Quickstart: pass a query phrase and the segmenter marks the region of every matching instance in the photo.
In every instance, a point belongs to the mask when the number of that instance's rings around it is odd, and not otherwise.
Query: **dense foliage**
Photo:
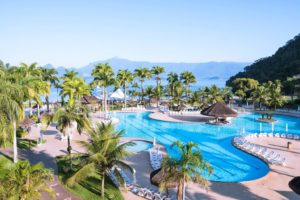
[[[300,73],[300,34],[291,40],[287,42],[285,46],[279,48],[275,54],[269,57],[263,58],[256,61],[252,64],[246,67],[244,71],[237,74],[229,79],[226,84],[231,87],[233,82],[236,78],[251,78],[257,80],[262,83],[269,81],[281,80],[282,82],[287,80],[288,77],[292,77]]]

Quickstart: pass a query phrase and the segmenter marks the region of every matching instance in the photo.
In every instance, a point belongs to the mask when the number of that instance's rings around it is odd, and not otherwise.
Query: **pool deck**
[[[267,138],[252,139],[251,142],[262,145],[278,153],[287,158],[287,167],[275,166],[270,166],[270,171],[266,176],[256,180],[244,182],[231,183],[217,182],[211,181],[208,186],[209,188],[208,193],[197,184],[189,183],[187,189],[187,199],[193,200],[202,199],[243,199],[247,200],[262,199],[283,200],[292,199],[299,199],[300,197],[293,192],[291,190],[288,186],[288,182],[294,177],[300,175],[300,165],[295,164],[300,161],[300,141],[292,141],[293,145],[293,149],[290,151],[286,149],[287,139]],[[127,158],[126,162],[136,169],[137,174],[136,176],[138,184],[143,187],[150,187],[154,188],[156,187],[150,184],[149,175],[153,171],[150,165],[149,156],[148,152],[144,151],[133,155]],[[133,195],[129,192],[123,193],[127,200],[134,199],[143,199]],[[174,195],[175,193],[174,188],[170,191]]]

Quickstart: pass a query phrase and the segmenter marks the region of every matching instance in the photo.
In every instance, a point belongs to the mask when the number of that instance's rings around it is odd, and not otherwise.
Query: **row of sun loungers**
[[[149,188],[146,188],[132,185],[130,188],[130,191],[135,194],[146,199],[153,200],[172,200],[176,198],[174,198],[168,197],[165,193],[161,193],[157,191],[155,191]]]
[[[135,107],[131,107],[123,108],[120,110],[125,111],[144,111],[147,109],[143,106],[139,106]]]
[[[252,142],[247,141],[247,136],[238,136],[233,139],[233,144],[238,148],[246,152],[262,159],[266,162],[273,165],[279,165],[284,166],[286,165],[285,160],[285,158],[280,156],[280,154],[278,154],[273,151],[267,151],[269,150],[265,147],[251,143]]]
[[[294,110],[280,109],[276,109],[276,111],[283,112],[285,112],[295,114],[300,114],[300,110]]]
[[[268,137],[283,138],[287,139],[300,140],[300,136],[295,134],[278,133],[255,133],[253,134],[249,134],[246,136],[244,137],[249,138],[264,137]]]
[[[170,116],[182,115],[187,114],[199,114],[199,111],[170,111],[168,112]]]
[[[109,172],[108,174],[111,179],[116,186],[119,187],[120,185],[116,177],[113,173],[112,171],[114,170],[118,170],[117,171],[123,179],[128,187],[129,187],[130,191],[135,194],[146,199],[153,200],[172,200],[172,198],[168,197],[165,193],[161,193],[152,189],[148,188],[141,187],[135,184],[133,184],[133,182],[127,175],[122,168],[118,167],[119,166],[114,166]]]
[[[156,170],[160,168],[161,168],[162,158],[163,160],[163,155],[158,151],[153,150],[149,150],[150,162],[153,169]]]

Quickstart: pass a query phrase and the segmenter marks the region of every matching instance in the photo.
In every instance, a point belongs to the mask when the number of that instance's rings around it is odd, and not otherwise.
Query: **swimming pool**
[[[202,153],[205,159],[211,163],[214,169],[213,173],[208,179],[210,180],[228,182],[238,182],[251,180],[259,178],[267,174],[269,170],[269,166],[259,159],[237,149],[230,144],[233,137],[240,134],[242,128],[244,128],[246,133],[252,133],[259,132],[260,128],[260,123],[255,120],[260,116],[257,114],[244,114],[240,115],[231,122],[233,123],[223,126],[218,126],[201,123],[176,123],[159,121],[149,118],[149,112],[145,112],[143,113],[115,113],[115,117],[120,118],[120,123],[116,125],[118,130],[125,130],[125,137],[143,138],[152,140],[155,137],[158,142],[166,146],[167,150],[170,155],[176,156],[176,152],[170,149],[170,145],[176,140],[180,140],[184,142],[192,141],[199,144]],[[298,118],[281,115],[276,115],[273,117],[279,121],[274,124],[274,132],[285,132],[287,123],[289,133],[298,134],[300,135],[300,119]],[[261,123],[263,133],[264,132],[271,132],[272,128],[272,125],[268,123]]]
[[[153,144],[149,142],[144,141],[140,141],[136,140],[137,141],[131,141],[135,143],[135,145],[134,146],[130,146],[126,148],[129,152],[133,152],[134,153],[147,150],[153,147]]]

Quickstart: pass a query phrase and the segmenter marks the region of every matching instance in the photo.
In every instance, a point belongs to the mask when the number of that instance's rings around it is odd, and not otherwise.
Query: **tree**
[[[154,88],[153,91],[153,97],[156,97],[157,107],[159,107],[160,103],[160,99],[163,95],[163,87],[159,85],[159,86]]]
[[[167,79],[168,83],[167,88],[169,92],[169,95],[173,97],[174,96],[175,84],[175,83],[179,81],[179,78],[177,73],[172,72],[167,75]]]
[[[259,107],[261,111],[263,105],[267,105],[267,103],[269,99],[269,95],[267,89],[266,90],[265,85],[262,85],[258,87],[252,92],[252,97],[253,101],[259,104]]]
[[[173,92],[173,103],[180,104],[182,101],[183,91],[184,93],[184,88],[182,82],[178,81],[175,81],[173,84],[174,89]]]
[[[156,87],[159,88],[159,87],[161,83],[161,79],[160,75],[165,72],[165,71],[164,67],[160,66],[153,66],[151,70],[152,74],[155,75],[155,79],[157,83]]]
[[[92,71],[92,76],[94,77],[93,84],[102,87],[103,101],[102,105],[104,105],[103,108],[106,114],[107,110],[107,103],[106,98],[107,94],[106,90],[107,88],[115,83],[114,74],[114,73],[111,66],[107,63],[103,63],[105,64],[97,64]]]
[[[285,100],[281,92],[281,90],[282,86],[280,81],[278,80],[274,81],[276,82],[269,81],[263,85],[267,88],[267,89],[269,97],[267,104],[270,108],[272,108],[276,110],[276,108],[283,105],[285,101]]]
[[[79,73],[74,70],[70,70],[66,69],[64,75],[63,73],[63,77],[61,78],[65,79],[68,78],[69,79],[73,79],[73,78],[77,77],[78,74]]]
[[[118,75],[117,73],[117,78],[120,83],[120,84],[123,88],[124,94],[124,108],[126,108],[126,93],[127,83],[131,83],[133,81],[133,77],[132,73],[128,70],[119,70]]]
[[[18,122],[24,118],[24,110],[23,105],[24,95],[23,88],[17,84],[13,84],[7,81],[6,82],[4,78],[0,80],[0,85],[1,83],[0,92],[0,131],[1,129],[2,133],[0,136],[1,143],[5,145],[7,142],[11,142],[10,139],[11,138],[13,139],[12,144],[13,142],[13,154],[14,152],[13,159],[16,164],[18,158],[17,153],[17,141],[16,134],[17,126]]]
[[[248,100],[251,96],[251,93],[258,87],[259,83],[258,81],[250,78],[236,78],[232,83],[232,88],[234,93],[242,99],[246,101],[248,106]]]
[[[180,76],[180,80],[182,80],[185,85],[186,91],[186,95],[188,98],[189,94],[189,88],[190,84],[192,84],[196,83],[196,77],[192,74],[194,73],[187,71],[185,71],[181,73]]]
[[[2,170],[6,174],[1,178],[0,176],[0,185],[4,185],[5,189],[1,194],[4,198],[2,199],[9,199],[32,200],[36,200],[41,199],[41,192],[48,192],[53,198],[55,195],[54,190],[50,187],[49,182],[53,181],[53,171],[48,169],[44,168],[43,164],[39,163],[31,166],[28,160],[24,160],[17,163]]]
[[[145,91],[145,93],[148,97],[149,102],[149,106],[151,102],[151,98],[153,97],[154,92],[154,88],[152,86],[148,86]]]
[[[60,92],[60,94],[64,96],[68,96],[68,105],[73,108],[75,101],[80,102],[80,98],[84,95],[89,95],[90,93],[90,88],[86,83],[83,78],[75,77],[71,78],[73,79],[67,78],[65,78],[63,83],[62,84],[62,89]]]
[[[141,99],[142,103],[144,99],[144,82],[146,79],[150,79],[152,76],[151,71],[147,68],[140,67],[137,69],[135,69],[135,73],[134,75],[139,78],[141,86],[141,98],[142,100]]]
[[[209,176],[212,172],[212,168],[210,164],[203,158],[198,145],[196,143],[190,142],[184,144],[179,141],[175,141],[171,146],[171,148],[177,147],[175,148],[178,150],[179,158],[167,157],[163,159],[162,166],[162,171],[165,175],[160,185],[160,189],[165,190],[170,182],[177,182],[177,200],[184,200],[185,192],[185,188],[186,184],[190,181],[201,184],[204,188],[208,182],[204,176],[208,175]]]
[[[219,102],[224,102],[224,97],[222,92],[216,85],[212,85],[207,94],[207,102],[213,104]]]
[[[51,85],[56,86],[56,85],[59,81],[58,77],[57,76],[58,73],[56,69],[52,68],[47,68],[45,67],[41,69],[41,73],[43,81],[48,82],[50,83],[50,87]],[[45,98],[47,106],[47,110],[48,112],[50,111],[49,106],[49,95],[46,95]]]
[[[69,155],[71,155],[71,151],[72,149],[70,141],[70,138],[74,130],[76,129],[80,135],[84,130],[89,130],[90,126],[89,121],[86,116],[85,113],[81,112],[78,111],[78,108],[71,107],[67,107],[65,108],[61,108],[59,109],[54,113],[53,120],[57,122],[57,126],[58,130],[66,136],[67,136],[68,140],[68,145],[67,150]]]
[[[82,155],[82,160],[81,164],[80,169],[73,174],[67,181],[67,185],[73,186],[75,182],[79,182],[92,174],[92,172],[98,172],[101,176],[101,196],[103,199],[104,195],[105,176],[108,172],[114,165],[128,166],[120,160],[125,157],[124,156],[128,155],[126,148],[133,145],[135,143],[129,142],[121,143],[120,140],[124,133],[123,131],[116,131],[112,124],[103,124],[96,124],[95,128],[91,129],[89,133],[90,137],[89,141],[82,141],[78,142],[87,150],[87,153]]]

